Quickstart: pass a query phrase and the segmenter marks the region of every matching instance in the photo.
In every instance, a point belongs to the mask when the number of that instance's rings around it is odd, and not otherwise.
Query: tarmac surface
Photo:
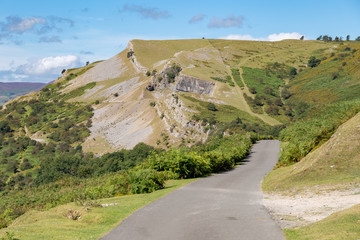
[[[200,179],[178,189],[138,210],[126,219],[118,226],[101,239],[106,240],[211,240],[215,239],[228,240],[269,240],[285,239],[283,233],[262,204],[263,195],[261,189],[261,182],[264,177],[275,165],[278,159],[281,144],[276,140],[263,140],[253,145],[251,153],[243,164],[230,171]]]

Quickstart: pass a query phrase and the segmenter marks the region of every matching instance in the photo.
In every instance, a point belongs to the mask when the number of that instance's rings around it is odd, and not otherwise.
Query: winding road
[[[278,158],[280,147],[279,141],[273,140],[263,140],[255,144],[250,155],[243,164],[230,171],[214,175],[195,181],[140,209],[126,219],[118,226],[101,239],[106,240],[230,240],[277,240],[285,239],[281,230],[262,204],[261,180],[274,166]]]

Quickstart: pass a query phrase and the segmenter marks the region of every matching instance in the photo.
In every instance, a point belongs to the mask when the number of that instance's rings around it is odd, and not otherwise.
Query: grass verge
[[[183,180],[169,180],[166,185],[165,189],[160,190],[147,194],[140,194],[122,196],[98,200],[100,204],[109,203],[119,203],[116,205],[105,207],[91,207],[87,210],[82,206],[75,203],[71,203],[59,206],[46,211],[37,211],[33,210],[28,212],[14,221],[9,227],[0,230],[0,238],[6,238],[7,232],[13,234],[16,239],[40,240],[45,239],[73,240],[98,239],[104,235],[116,226],[127,217],[137,210],[146,205],[191,182],[197,179],[187,179]],[[74,211],[78,211],[81,216],[79,220],[71,220],[65,216],[70,209]]]
[[[324,240],[339,240],[343,239],[350,240],[356,240],[360,239],[360,204],[340,212],[332,214],[332,215],[318,222],[311,224],[307,226],[296,229],[285,229],[284,232],[287,240],[307,240],[311,239]]]

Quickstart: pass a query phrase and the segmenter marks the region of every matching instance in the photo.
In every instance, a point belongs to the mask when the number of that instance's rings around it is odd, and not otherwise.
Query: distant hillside
[[[351,117],[356,113],[360,98],[356,92],[359,87],[359,70],[357,66],[360,45],[356,42],[334,42],[287,40],[276,42],[269,42],[199,39],[155,41],[131,40],[124,51],[107,60],[96,62],[81,68],[67,70],[62,77],[33,97],[45,101],[63,101],[74,104],[73,112],[81,106],[91,105],[93,115],[86,126],[88,133],[75,138],[85,151],[101,154],[125,148],[130,149],[140,142],[163,148],[182,145],[191,146],[198,142],[204,142],[211,135],[228,135],[234,133],[234,126],[239,131],[267,134],[272,131],[275,136],[286,126],[280,135],[282,141],[289,142],[289,151],[284,151],[281,162],[285,165],[299,160],[320,143],[328,138],[341,122]],[[28,130],[27,135],[45,142],[63,139],[58,134],[59,129],[47,126],[60,121],[48,112],[43,116],[37,116],[37,121],[33,121],[29,107],[23,107],[28,114],[23,115],[13,114],[20,120],[11,127],[17,128],[25,122]],[[316,124],[305,122],[315,119],[317,123],[320,118],[328,117],[326,135]],[[305,125],[317,128],[298,135],[293,133],[296,129]],[[64,106],[59,106],[65,115],[69,114]],[[328,114],[330,110],[344,115]],[[313,56],[314,66],[308,63]],[[315,114],[323,109],[323,114]],[[45,122],[51,118],[52,123]],[[40,124],[39,119],[46,121]],[[22,100],[29,101],[30,97]]]
[[[10,100],[22,95],[24,95],[32,91],[38,91],[48,84],[44,83],[41,83],[23,82],[0,82],[0,106]]]

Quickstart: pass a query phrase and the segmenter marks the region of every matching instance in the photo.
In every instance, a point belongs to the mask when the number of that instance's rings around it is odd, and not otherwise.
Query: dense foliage
[[[184,147],[167,151],[155,149],[143,143],[139,143],[131,150],[123,150],[98,157],[83,153],[80,147],[74,148],[63,143],[55,144],[41,145],[38,155],[42,156],[38,166],[31,165],[28,161],[24,161],[20,166],[16,165],[13,169],[17,169],[9,181],[3,181],[0,202],[0,227],[6,227],[14,219],[29,209],[38,208],[42,209],[73,201],[79,201],[83,202],[88,200],[127,194],[148,193],[163,188],[165,180],[171,178],[187,178],[204,176],[211,173],[228,170],[234,167],[236,163],[240,163],[246,156],[250,149],[252,143],[257,139],[257,135],[242,136],[234,135],[230,137],[215,138],[207,144],[191,148]]]

